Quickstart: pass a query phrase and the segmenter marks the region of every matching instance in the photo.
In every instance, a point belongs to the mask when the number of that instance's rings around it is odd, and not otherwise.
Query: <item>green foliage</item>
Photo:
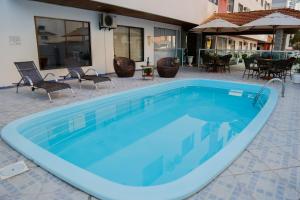
[[[244,59],[248,57],[248,55],[247,54],[243,54],[242,57],[242,59]]]
[[[146,68],[145,70],[144,68],[144,73],[147,74],[151,74],[152,73],[152,69],[150,68]]]
[[[300,31],[298,31],[291,40],[292,41],[290,41],[295,51],[296,50],[300,50]]]
[[[300,58],[297,58],[295,61],[296,66],[297,65],[294,69],[294,70],[296,73],[300,73]]]

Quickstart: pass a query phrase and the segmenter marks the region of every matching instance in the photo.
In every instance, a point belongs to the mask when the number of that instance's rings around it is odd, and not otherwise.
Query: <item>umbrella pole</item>
[[[274,46],[275,42],[274,44],[275,36],[275,26],[273,26],[273,36],[272,41],[271,54],[271,58],[273,58],[273,54]]]
[[[217,52],[218,46],[217,47],[218,43],[217,45],[218,39],[218,31],[219,31],[217,27],[216,32],[215,45],[215,53],[217,56]]]

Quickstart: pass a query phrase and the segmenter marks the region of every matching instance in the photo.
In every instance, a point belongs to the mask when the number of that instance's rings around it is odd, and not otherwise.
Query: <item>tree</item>
[[[295,34],[294,35],[292,39],[291,38],[291,43],[295,51],[296,50],[300,50],[300,31],[299,31]]]

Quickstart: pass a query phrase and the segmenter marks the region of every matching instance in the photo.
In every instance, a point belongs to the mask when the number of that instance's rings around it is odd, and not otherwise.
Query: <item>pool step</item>
[[[0,179],[3,180],[10,178],[23,173],[29,170],[29,169],[23,160],[18,162],[14,163],[4,167],[0,169]]]
[[[230,90],[228,94],[231,96],[235,96],[239,97],[243,96],[243,90]]]

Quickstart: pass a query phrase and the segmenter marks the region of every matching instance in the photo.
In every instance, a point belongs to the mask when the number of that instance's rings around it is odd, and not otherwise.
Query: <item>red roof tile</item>
[[[300,19],[300,11],[288,8],[281,8],[281,9],[261,10],[246,12],[225,13],[216,13],[211,16],[206,20],[202,23],[206,23],[215,19],[221,19],[226,20],[230,22],[240,26],[255,20],[259,18],[263,17],[276,12],[279,12],[283,14],[295,17]]]

